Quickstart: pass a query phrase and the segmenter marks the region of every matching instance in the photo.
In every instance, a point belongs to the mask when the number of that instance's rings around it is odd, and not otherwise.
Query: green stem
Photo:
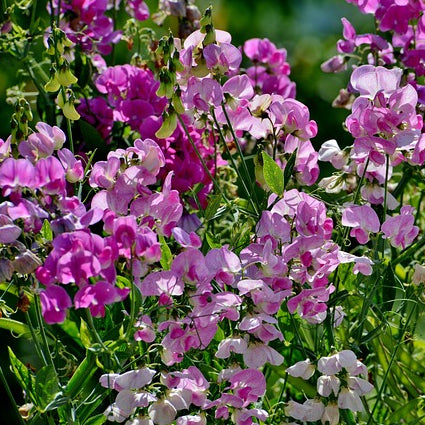
[[[71,120],[68,118],[66,118],[67,126],[67,133],[69,142],[70,150],[74,155],[74,148],[73,137],[72,133]]]
[[[374,420],[373,417],[374,413],[378,406],[382,396],[382,394],[386,386],[386,383],[388,379],[391,368],[395,360],[398,350],[400,346],[403,342],[404,335],[407,329],[409,323],[414,311],[415,311],[417,307],[415,304],[410,312],[408,317],[401,331],[399,336],[398,341],[393,350],[388,366],[383,378],[382,383],[377,393],[376,401],[370,414],[366,425],[370,425],[371,421]]]
[[[218,132],[221,139],[228,154],[234,168],[240,180],[247,195],[248,199],[256,214],[258,214],[258,210],[257,207],[253,201],[251,192],[249,190],[244,179],[243,178],[233,157],[227,144],[213,109],[211,109],[211,113]]]
[[[178,119],[190,143],[202,165],[205,171],[213,183],[215,188],[219,191],[226,203],[229,203],[222,189],[216,180],[212,175],[207,166],[199,151],[194,142],[183,120],[179,114],[177,114]]]
[[[402,254],[395,258],[391,261],[391,265],[394,266],[408,259],[411,259],[414,254],[417,254],[422,247],[425,246],[425,236],[414,244],[412,245],[408,248],[404,250]]]
[[[130,295],[131,299],[130,312],[130,318],[128,326],[125,335],[125,339],[128,340],[131,336],[131,335],[134,331],[134,327],[136,320],[136,293],[137,289],[134,283],[134,279],[131,279],[131,290]],[[130,275],[133,276],[133,271],[131,266]],[[132,257],[130,260],[132,265]]]
[[[18,407],[12,393],[4,374],[3,370],[2,369],[0,365],[0,375],[1,381],[7,393],[10,400],[19,419],[19,423],[23,425],[25,425],[25,422],[19,412]]]
[[[249,177],[249,172],[248,168],[246,164],[245,158],[240,145],[239,140],[237,137],[235,133],[227,112],[224,104],[222,104],[222,109],[226,118],[226,120],[235,143],[245,171],[247,178]],[[254,188],[254,182],[250,179],[249,178],[251,188],[251,192],[257,205],[258,205],[258,201]]]
[[[388,190],[388,186],[389,166],[389,156],[390,155],[386,154],[386,169],[384,187],[384,200],[383,211],[382,224],[386,219],[387,206]],[[382,248],[381,255],[382,253],[382,258],[384,258],[385,250],[385,243],[386,242],[382,241]],[[382,239],[382,234],[380,234],[378,238]]]
[[[117,367],[118,365],[119,367],[120,363],[119,360],[115,352],[107,347],[100,336],[95,327],[94,323],[93,318],[89,309],[86,309],[87,324],[88,324],[90,330],[98,343],[106,353],[112,354],[113,357]]]
[[[48,343],[45,331],[44,325],[44,321],[41,313],[40,306],[40,301],[39,297],[36,293],[34,296],[34,302],[36,314],[37,322],[40,332],[41,337],[45,352],[46,359],[51,366],[52,366],[55,371],[56,377],[57,375],[56,369],[55,367]]]
[[[30,317],[29,312],[27,312],[25,316],[26,316],[27,321],[31,334],[32,340],[34,343],[35,349],[36,351],[38,356],[45,366],[47,366],[48,362],[42,350],[37,336]]]
[[[93,375],[97,369],[95,359],[95,355],[91,350],[87,350],[86,356],[80,364],[72,376],[67,385],[65,391],[65,395],[72,399],[77,396],[79,392],[83,389],[86,383]]]

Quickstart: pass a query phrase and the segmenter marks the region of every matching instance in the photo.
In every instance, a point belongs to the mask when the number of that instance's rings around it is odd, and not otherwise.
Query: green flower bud
[[[78,82],[78,80],[71,72],[68,67],[64,66],[63,66],[56,75],[57,81],[58,81],[60,85],[67,87]]]
[[[164,139],[168,137],[173,133],[177,126],[177,115],[173,112],[169,114],[165,113],[163,115],[163,121],[162,125],[159,130],[155,133],[155,136],[161,139]]]
[[[60,85],[56,77],[56,74],[49,79],[49,81],[44,85],[44,89],[48,92],[55,92],[59,90],[60,89]]]

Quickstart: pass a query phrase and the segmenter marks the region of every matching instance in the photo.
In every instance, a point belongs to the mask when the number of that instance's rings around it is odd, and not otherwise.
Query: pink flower
[[[14,225],[12,219],[5,215],[0,213],[0,243],[4,244],[8,244],[14,242],[20,235],[22,231],[20,227]]]
[[[345,208],[342,215],[342,225],[354,228],[350,231],[350,236],[355,237],[360,244],[366,244],[369,240],[369,232],[375,233],[379,232],[380,226],[379,218],[374,210],[370,206],[366,205],[358,206],[360,205],[353,205]]]
[[[263,396],[266,390],[266,381],[264,375],[259,371],[255,369],[244,369],[232,375],[229,379],[230,385],[229,389],[233,389],[233,394],[242,400],[244,404],[240,407],[246,407],[251,403],[257,401],[259,397]]]
[[[352,86],[355,91],[359,92],[360,96],[367,97],[374,100],[376,93],[382,93],[386,96],[389,96],[397,90],[399,86],[402,73],[402,70],[398,68],[388,69],[380,66],[376,67],[372,65],[362,65],[354,70],[351,76],[350,81]]]
[[[236,71],[239,67],[242,59],[242,55],[239,49],[229,43],[222,43],[219,45],[211,43],[204,47],[203,51],[203,55],[206,61],[206,65],[210,70],[217,71],[220,73],[225,73],[229,71]]]
[[[297,362],[297,363],[286,369],[286,372],[290,375],[294,377],[300,377],[305,380],[307,380],[314,375],[316,369],[314,365],[311,363],[309,359],[305,359],[307,360]]]
[[[151,383],[153,377],[156,373],[156,371],[152,369],[146,368],[142,368],[119,374],[103,374],[99,379],[100,384],[104,387],[114,389],[118,391],[121,391],[125,389],[139,389]]]
[[[406,205],[401,208],[399,216],[391,217],[387,218],[385,222],[383,223],[381,228],[386,238],[390,238],[390,242],[393,247],[405,249],[409,245],[410,245],[419,233],[419,228],[414,225],[415,219],[413,215],[413,207]]]
[[[144,341],[150,343],[154,341],[156,336],[151,318],[147,315],[143,315],[143,316],[139,318],[135,324],[135,326],[138,330],[134,333],[134,339],[137,341]]]
[[[223,98],[222,88],[218,82],[211,78],[207,78],[199,79],[195,77],[191,77],[188,82],[187,89],[183,97],[187,109],[195,108],[204,112],[208,112],[212,106],[219,107]]]
[[[33,189],[37,186],[36,174],[37,175],[35,167],[28,159],[21,159],[7,158],[0,164],[0,186],[2,187],[3,195],[6,196],[10,194],[14,190],[26,187]]]

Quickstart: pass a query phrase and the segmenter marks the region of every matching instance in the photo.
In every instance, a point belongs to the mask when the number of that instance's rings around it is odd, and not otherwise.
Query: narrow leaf
[[[293,170],[295,165],[297,150],[295,150],[291,155],[287,163],[286,164],[284,171],[284,188],[286,188],[288,184],[293,173]]]
[[[210,220],[214,217],[217,211],[220,206],[221,200],[221,195],[212,195],[209,197],[209,201],[206,209],[205,210],[205,220],[209,221]]]

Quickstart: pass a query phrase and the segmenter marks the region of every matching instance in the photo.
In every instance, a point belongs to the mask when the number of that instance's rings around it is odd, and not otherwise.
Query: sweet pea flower
[[[412,278],[412,283],[416,284],[414,285],[418,285],[421,283],[425,283],[425,266],[419,264],[415,264],[414,267],[414,272]]]
[[[305,359],[307,360],[297,362],[297,363],[286,369],[286,372],[290,375],[294,377],[300,377],[305,380],[307,380],[314,375],[316,369],[314,365],[311,363],[309,359]]]
[[[74,298],[74,303],[76,308],[89,308],[91,314],[95,317],[104,317],[105,313],[105,305],[111,304],[122,301],[126,298],[130,290],[129,288],[123,288],[121,289],[105,281],[98,281],[95,285],[89,284],[81,287],[76,294]]]
[[[203,112],[209,112],[211,106],[219,107],[223,99],[223,93],[220,84],[215,80],[211,78],[206,78],[200,79],[195,77],[191,77],[188,82],[187,89],[182,96],[187,109],[195,108]]]
[[[345,226],[351,227],[350,236],[355,237],[360,244],[366,244],[369,240],[369,232],[375,233],[379,232],[380,224],[378,216],[374,210],[369,205],[353,205],[345,207],[342,216],[342,224]]]
[[[406,205],[400,209],[400,215],[393,217],[388,217],[381,227],[385,237],[389,239],[392,246],[398,248],[404,249],[413,242],[419,232],[419,228],[414,225],[413,207]]]
[[[43,317],[46,323],[50,324],[63,323],[66,317],[67,309],[71,307],[72,303],[71,299],[64,288],[56,285],[48,285],[45,289],[40,292],[40,299]]]
[[[177,414],[176,408],[168,400],[164,399],[165,400],[159,400],[149,406],[148,415],[155,425],[169,425],[175,418]]]
[[[402,73],[402,69],[396,68],[388,69],[380,66],[376,67],[372,65],[362,65],[354,70],[351,76],[350,81],[352,88],[360,94],[360,96],[374,99],[377,93],[382,93],[388,97],[398,89]]]
[[[338,407],[341,409],[349,409],[354,412],[360,412],[364,411],[363,404],[358,393],[348,388],[342,388],[338,396]]]

